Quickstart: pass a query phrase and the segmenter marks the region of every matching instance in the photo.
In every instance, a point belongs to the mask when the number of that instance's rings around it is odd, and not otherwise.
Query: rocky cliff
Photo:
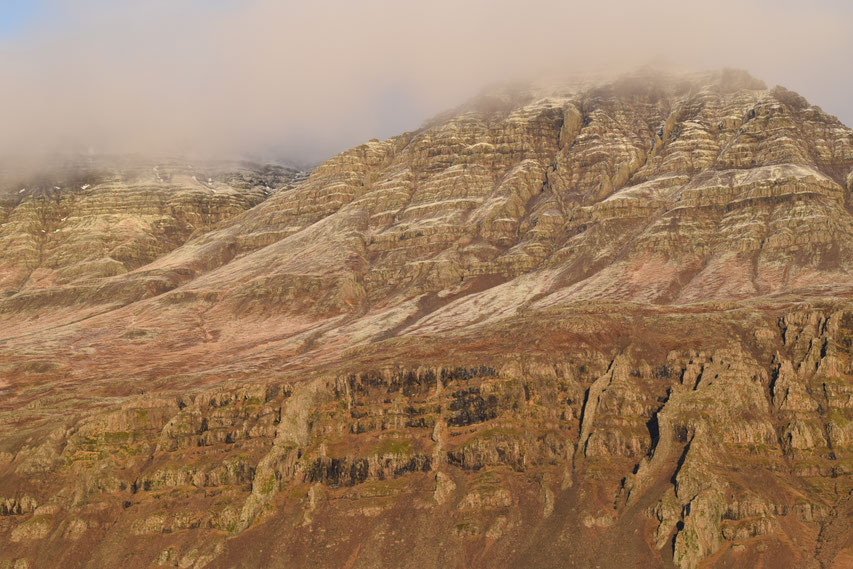
[[[853,562],[853,186],[853,132],[790,90],[770,88],[740,71],[694,75],[633,75],[614,80],[493,90],[405,135],[356,147],[322,164],[306,179],[204,173],[158,166],[131,178],[106,173],[8,194],[2,212],[0,283],[0,566],[16,567],[667,567],[846,567]]]

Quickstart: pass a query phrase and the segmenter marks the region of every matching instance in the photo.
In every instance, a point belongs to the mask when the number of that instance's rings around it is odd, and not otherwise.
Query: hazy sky
[[[784,84],[853,126],[853,3],[848,0],[714,0],[597,1],[541,0],[436,0],[415,2],[375,0],[120,0],[0,0],[0,154],[92,148],[97,152],[196,152],[219,155],[273,152],[316,161],[372,137],[382,138],[418,127],[427,117],[463,102],[487,84],[556,71],[576,72],[633,68],[659,61],[699,70],[726,66],[744,68],[770,85]]]

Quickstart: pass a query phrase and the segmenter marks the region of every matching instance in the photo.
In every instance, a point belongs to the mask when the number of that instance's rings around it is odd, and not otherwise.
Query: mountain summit
[[[142,174],[103,174],[6,189],[0,214],[0,496],[0,567],[43,567],[52,558],[65,567],[588,567],[841,567],[853,561],[853,131],[791,91],[767,86],[740,70],[698,74],[643,73],[610,80],[494,89],[398,138],[366,143],[326,161],[304,179],[298,172],[229,166],[154,165]]]

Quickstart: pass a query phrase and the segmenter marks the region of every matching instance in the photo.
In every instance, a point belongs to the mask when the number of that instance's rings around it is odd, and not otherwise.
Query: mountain
[[[259,204],[277,187],[298,179],[301,173],[296,169],[277,166],[261,166],[250,163],[205,163],[194,165],[178,159],[148,160],[136,157],[84,158],[71,156],[56,160],[27,175],[10,170],[0,185],[1,245],[6,253],[0,263],[0,287],[7,298],[21,291],[42,290],[123,274],[145,265],[185,243],[194,234],[204,232],[219,222]]]
[[[165,165],[127,173],[90,174],[4,193],[0,244],[0,537],[0,567],[464,567],[847,567],[853,558],[853,131],[791,91],[766,86],[742,71],[696,74],[639,73],[614,79],[496,88],[402,136],[360,145],[321,164],[304,180],[297,172]]]

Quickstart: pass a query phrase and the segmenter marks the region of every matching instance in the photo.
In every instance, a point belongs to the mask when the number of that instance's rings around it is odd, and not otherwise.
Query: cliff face
[[[628,77],[611,82],[494,91],[403,136],[359,146],[320,165],[308,178],[269,192],[257,174],[215,177],[156,169],[132,180],[109,175],[7,199],[3,215],[0,317],[0,540],[0,567],[284,567],[483,566],[842,567],[853,562],[853,208],[853,132],[795,94],[731,71],[701,75]]]

